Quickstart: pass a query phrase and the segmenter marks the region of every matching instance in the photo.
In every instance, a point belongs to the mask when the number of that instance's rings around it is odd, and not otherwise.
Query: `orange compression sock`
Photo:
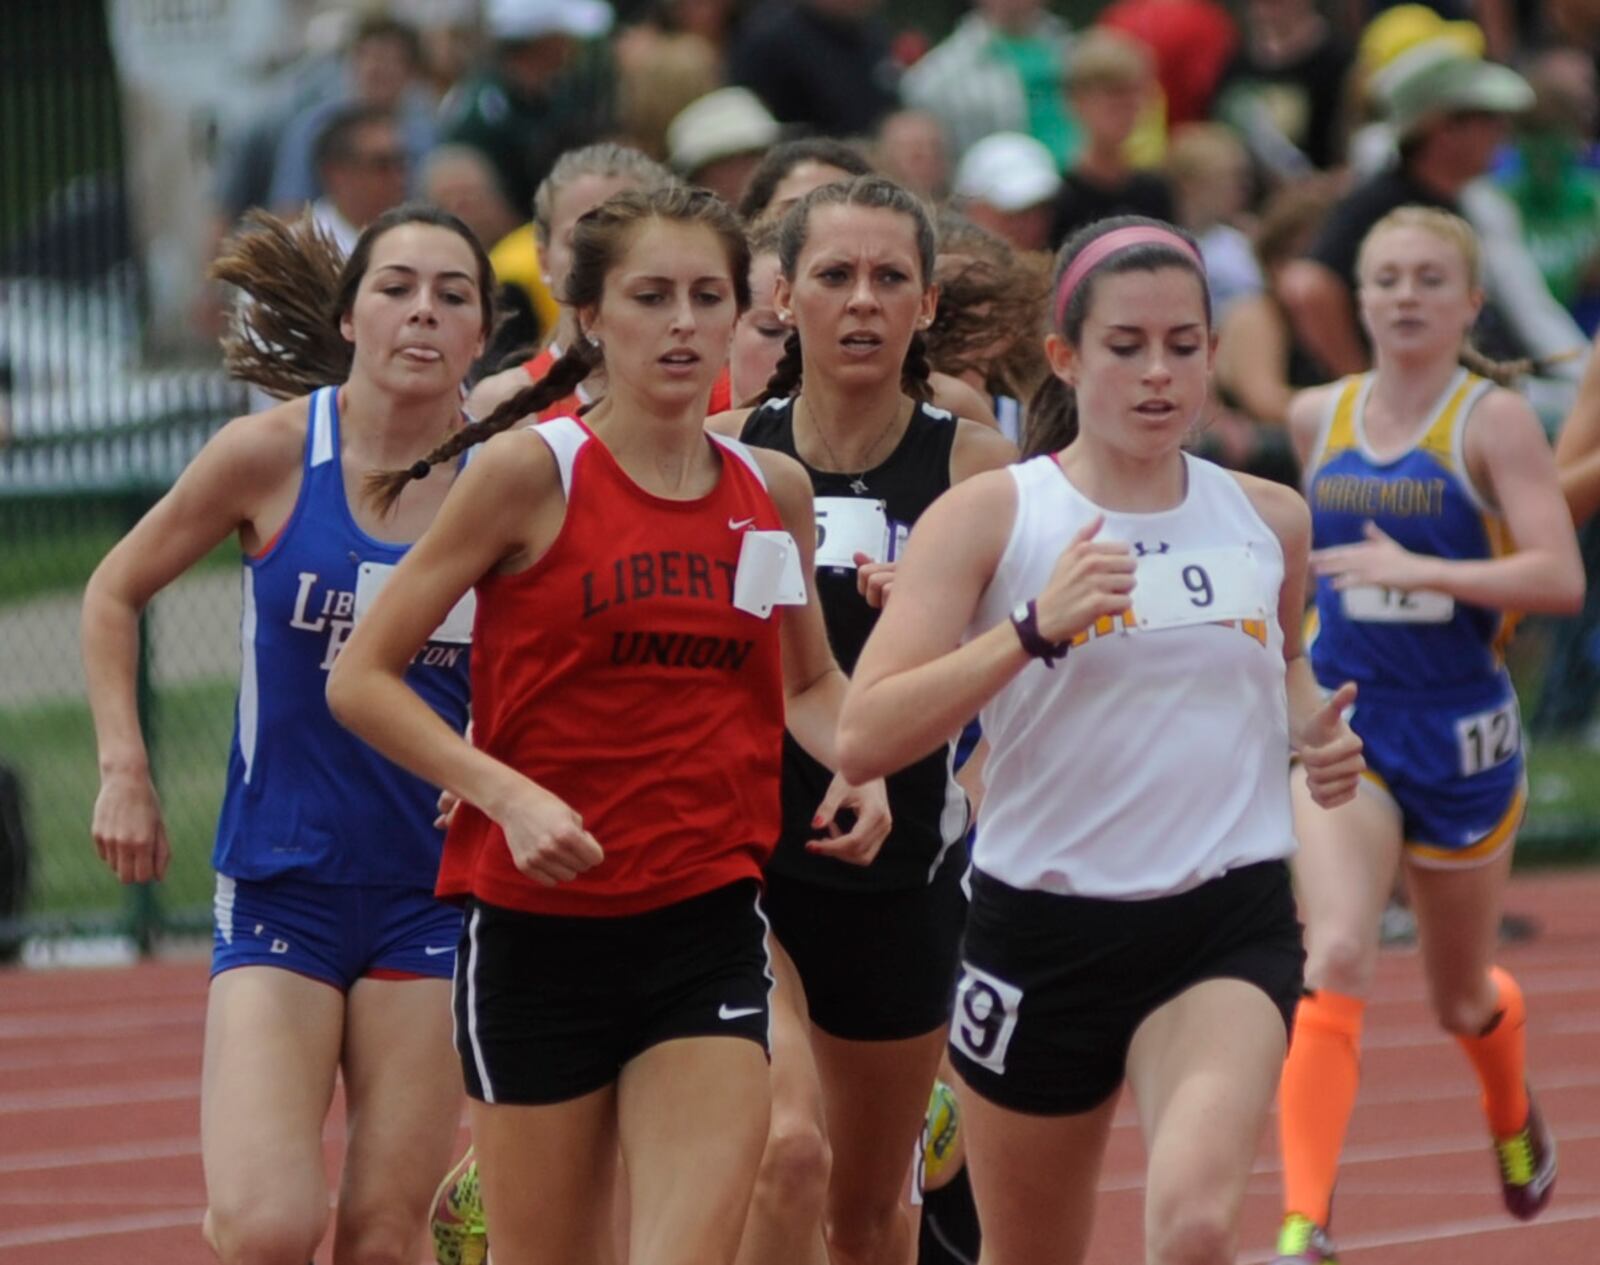
[[[1308,990],[1297,1007],[1294,1031],[1280,1085],[1279,1110],[1280,1149],[1284,1168],[1284,1205],[1286,1213],[1298,1213],[1326,1227],[1344,1139],[1356,1099],[1359,1081],[1359,1047],[1365,1003],[1360,999],[1324,990]]]
[[[1499,967],[1491,967],[1489,974],[1498,994],[1496,1011],[1489,1024],[1476,1036],[1456,1038],[1472,1063],[1483,1090],[1483,1109],[1493,1135],[1498,1139],[1511,1137],[1524,1127],[1528,1113],[1525,1058],[1526,1009],[1521,989],[1511,975]]]

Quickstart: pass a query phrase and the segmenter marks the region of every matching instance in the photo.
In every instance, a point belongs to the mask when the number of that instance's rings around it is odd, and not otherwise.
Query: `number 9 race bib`
[[[1260,568],[1249,545],[1145,554],[1136,562],[1133,610],[1137,629],[1152,631],[1229,620],[1265,620],[1270,613]]]
[[[998,1074],[1004,1075],[1006,1053],[1017,1023],[1018,1012],[1023,995],[1021,989],[969,963],[963,963],[963,971],[956,990],[955,1012],[950,1029],[950,1043],[976,1063]]]

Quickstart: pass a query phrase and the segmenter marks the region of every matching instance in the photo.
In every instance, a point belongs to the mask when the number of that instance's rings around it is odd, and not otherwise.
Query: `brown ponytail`
[[[902,367],[902,389],[908,396],[921,403],[928,403],[932,399],[931,366],[928,358],[926,337],[920,330],[912,336]]]
[[[1024,459],[1059,451],[1067,446],[1076,438],[1078,431],[1077,405],[1074,388],[1052,373],[1042,381],[1026,405],[1021,455]]]
[[[245,295],[232,328],[221,339],[227,373],[281,399],[305,395],[320,387],[342,383],[349,375],[354,349],[327,316],[334,306],[345,261],[338,245],[307,213],[292,222],[252,209],[211,267],[211,277],[239,288]]]
[[[227,372],[279,398],[292,398],[348,379],[355,350],[341,331],[341,321],[352,307],[376,242],[390,230],[414,223],[452,231],[468,245],[474,257],[483,332],[487,337],[495,327],[494,274],[486,251],[468,226],[456,216],[430,205],[409,202],[383,213],[362,231],[348,257],[307,212],[292,222],[252,209],[211,267],[211,276],[245,292],[235,327],[221,339]]]
[[[1047,270],[1031,257],[1019,255],[1002,239],[948,211],[939,217],[940,252],[936,276],[941,290],[935,316],[927,334],[928,357],[936,370],[961,378],[975,373],[990,392],[1026,400],[1050,372],[1042,350],[1047,323],[1046,301],[1049,285]]]

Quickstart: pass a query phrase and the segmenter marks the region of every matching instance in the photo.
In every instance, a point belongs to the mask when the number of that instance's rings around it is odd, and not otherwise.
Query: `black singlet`
[[[953,742],[887,779],[894,826],[874,864],[864,868],[807,852],[804,843],[817,836],[809,824],[833,777],[786,733],[782,788],[783,830],[769,869],[790,878],[857,891],[904,889],[928,884],[949,848],[965,836],[969,818],[968,802],[952,774]],[[822,471],[806,465],[820,507],[827,498],[862,498],[883,501],[890,528],[890,558],[903,548],[912,524],[950,484],[950,461],[958,422],[948,411],[919,403],[899,444],[881,464],[859,475]],[[854,568],[819,567],[815,579],[832,650],[845,673],[850,675],[878,614],[858,592]],[[746,444],[780,451],[800,460],[794,439],[793,398],[769,401],[748,416],[740,436]]]

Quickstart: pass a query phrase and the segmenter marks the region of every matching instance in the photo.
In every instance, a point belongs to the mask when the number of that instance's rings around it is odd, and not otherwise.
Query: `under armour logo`
[[[1142,541],[1133,541],[1136,556],[1142,557],[1153,554],[1166,554],[1170,548],[1169,542],[1159,541],[1156,548],[1151,548]]]

